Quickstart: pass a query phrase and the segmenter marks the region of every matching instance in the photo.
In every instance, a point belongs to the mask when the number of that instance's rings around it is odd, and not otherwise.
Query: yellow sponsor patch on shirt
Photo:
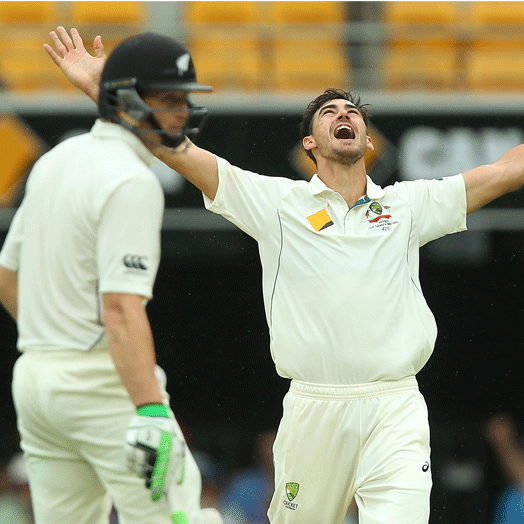
[[[327,211],[324,209],[321,210],[307,217],[309,222],[315,230],[315,231],[319,231],[333,225],[333,222]]]

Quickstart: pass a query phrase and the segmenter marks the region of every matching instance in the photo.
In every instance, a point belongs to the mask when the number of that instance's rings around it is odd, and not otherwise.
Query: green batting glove
[[[151,499],[156,502],[161,498],[172,477],[176,475],[183,480],[183,474],[185,458],[185,442],[178,437],[176,422],[170,409],[160,404],[148,404],[138,408],[137,413],[130,421],[126,434],[126,454],[129,468],[141,478],[145,479],[146,487],[151,490]]]

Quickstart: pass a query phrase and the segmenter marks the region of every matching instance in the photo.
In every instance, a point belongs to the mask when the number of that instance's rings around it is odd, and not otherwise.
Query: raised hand
[[[95,56],[91,55],[85,48],[81,37],[76,28],[71,28],[71,37],[63,26],[58,26],[56,31],[50,31],[50,36],[54,44],[56,51],[48,44],[43,44],[44,48],[53,60],[60,68],[69,81],[85,93],[96,103],[98,102],[99,86],[100,80],[103,67],[107,58],[104,49],[100,35],[95,37],[94,44]]]

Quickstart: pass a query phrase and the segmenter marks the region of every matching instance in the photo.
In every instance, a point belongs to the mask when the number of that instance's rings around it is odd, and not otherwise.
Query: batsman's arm
[[[18,276],[17,272],[8,269],[0,265],[0,301],[9,314],[16,320],[17,316],[17,300],[18,280]]]
[[[136,407],[146,404],[163,404],[163,397],[155,374],[156,358],[153,337],[145,308],[143,304],[143,296],[121,293],[104,293],[103,297],[104,311],[104,322],[106,327],[109,349],[113,360],[124,385]]]
[[[143,302],[145,298],[139,295],[120,293],[103,293],[104,315],[110,353],[123,383],[137,409],[130,421],[126,433],[126,454],[130,469],[140,477],[145,479],[145,486],[150,489],[151,499],[155,502],[162,497],[171,477],[177,473],[180,478],[185,458],[183,442],[178,437],[174,417],[169,407],[163,404],[164,400],[158,380],[155,374],[156,358],[152,333]]]

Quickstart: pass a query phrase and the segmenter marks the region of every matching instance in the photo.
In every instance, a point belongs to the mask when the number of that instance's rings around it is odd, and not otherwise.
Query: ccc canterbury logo
[[[147,270],[149,268],[145,265],[145,261],[148,257],[136,255],[128,254],[123,257],[123,262],[126,267],[131,268],[143,270]]]

